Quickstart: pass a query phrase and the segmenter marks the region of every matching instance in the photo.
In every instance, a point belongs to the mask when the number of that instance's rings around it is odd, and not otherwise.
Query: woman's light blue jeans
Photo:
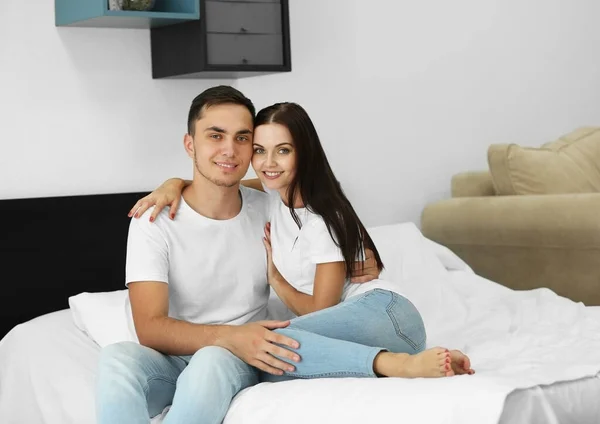
[[[96,400],[98,424],[146,424],[171,403],[171,407],[165,418],[163,424],[218,424],[223,421],[233,397],[240,391],[261,381],[279,381],[297,378],[350,377],[376,377],[373,368],[374,359],[382,351],[417,353],[424,349],[426,336],[422,318],[412,303],[400,295],[381,289],[375,289],[330,308],[293,319],[287,328],[275,330],[299,342],[300,346],[296,351],[301,357],[301,361],[293,364],[296,371],[279,376],[264,373],[245,363],[226,349],[214,346],[202,348],[192,356],[169,356],[135,343],[125,342],[106,346],[101,353],[98,374]]]

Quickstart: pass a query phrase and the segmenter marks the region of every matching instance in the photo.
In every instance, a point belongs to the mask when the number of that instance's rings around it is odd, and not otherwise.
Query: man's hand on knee
[[[221,341],[220,345],[226,348],[245,362],[263,371],[276,375],[282,375],[284,371],[292,372],[296,367],[279,359],[276,356],[297,362],[301,359],[298,354],[290,350],[284,348],[276,345],[287,346],[294,349],[299,347],[299,343],[292,339],[283,335],[270,331],[279,328],[284,328],[289,325],[289,321],[260,321],[239,326],[231,327],[231,332],[226,339]]]

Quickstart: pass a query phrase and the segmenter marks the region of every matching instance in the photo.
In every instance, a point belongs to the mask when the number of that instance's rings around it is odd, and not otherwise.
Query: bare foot
[[[470,360],[467,355],[458,350],[450,350],[451,365],[452,369],[455,374],[458,375],[468,374],[471,375],[475,373],[471,368]]]
[[[422,377],[431,378],[438,377],[453,376],[454,372],[451,367],[451,358],[450,353],[447,349],[439,347],[435,347],[413,355],[402,353],[381,352],[375,359],[374,366],[374,371],[379,375],[391,377],[417,378]]]

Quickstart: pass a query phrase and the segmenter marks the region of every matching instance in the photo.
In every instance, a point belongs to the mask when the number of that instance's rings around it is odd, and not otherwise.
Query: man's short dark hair
[[[255,108],[251,100],[246,97],[238,90],[230,86],[221,85],[209,88],[197,96],[192,102],[188,116],[188,134],[193,136],[195,131],[195,122],[202,118],[202,113],[208,108],[212,106],[226,104],[233,104],[245,106],[251,114],[252,119],[254,119],[255,113]]]

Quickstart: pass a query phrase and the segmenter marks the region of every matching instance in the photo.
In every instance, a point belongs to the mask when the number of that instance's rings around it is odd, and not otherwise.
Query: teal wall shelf
[[[150,11],[129,11],[109,10],[108,0],[55,0],[55,26],[97,27],[122,28],[155,28],[200,19],[200,0],[157,0],[154,9]]]

